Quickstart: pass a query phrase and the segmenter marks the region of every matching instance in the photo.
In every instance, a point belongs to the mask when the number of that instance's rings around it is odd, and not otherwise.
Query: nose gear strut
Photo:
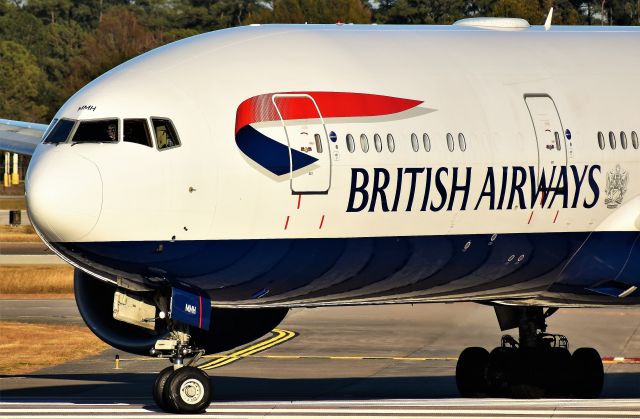
[[[176,322],[171,322],[172,329],[168,338],[157,341],[154,347],[150,352],[152,356],[169,359],[173,365],[162,370],[157,376],[152,389],[154,401],[162,409],[171,413],[191,414],[204,412],[211,402],[211,384],[208,375],[202,370],[192,365],[196,363],[204,353],[203,349],[197,348],[190,344],[191,337],[189,333],[189,326]]]

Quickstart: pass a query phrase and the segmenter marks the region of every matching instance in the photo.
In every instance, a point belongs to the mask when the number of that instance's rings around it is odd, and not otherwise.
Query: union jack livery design
[[[235,132],[237,145],[246,156],[273,174],[280,176],[313,164],[317,159],[267,136],[255,128],[253,124],[264,122],[283,122],[297,120],[310,120],[316,123],[322,123],[330,118],[357,118],[389,115],[398,113],[420,105],[421,101],[372,94],[340,92],[284,92],[258,95],[248,99],[241,103],[237,110]]]

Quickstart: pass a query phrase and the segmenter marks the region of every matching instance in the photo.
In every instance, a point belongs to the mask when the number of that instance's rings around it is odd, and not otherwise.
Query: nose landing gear
[[[541,307],[512,307],[509,311],[508,315],[517,319],[519,330],[519,341],[508,335],[503,336],[501,346],[494,349],[489,353],[485,349],[474,347],[465,349],[459,357],[456,370],[456,381],[459,392],[465,397],[481,397],[486,396],[524,398],[559,397],[595,398],[599,396],[603,385],[604,377],[603,365],[600,356],[594,348],[579,348],[571,355],[568,348],[568,341],[565,336],[546,333],[545,318],[554,312],[543,313]],[[496,310],[502,327],[506,323],[500,316],[506,313]]]
[[[173,339],[159,340],[152,351],[152,355],[162,358],[169,358],[173,365],[162,370],[157,376],[153,384],[152,391],[154,401],[163,410],[170,413],[190,414],[203,413],[211,403],[212,391],[209,376],[199,368],[192,366],[202,355],[204,351],[189,346],[189,335],[184,332],[173,332]],[[189,361],[184,365],[185,357]]]

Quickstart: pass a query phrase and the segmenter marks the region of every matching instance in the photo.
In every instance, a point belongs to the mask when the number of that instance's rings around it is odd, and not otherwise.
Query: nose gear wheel
[[[174,370],[167,378],[163,389],[162,406],[163,410],[174,413],[189,414],[204,412],[211,402],[211,384],[208,375],[197,367],[185,366]]]
[[[179,392],[180,398],[186,403],[191,405],[195,405],[201,401],[204,395],[204,387],[201,381],[194,379],[188,379],[181,384]]]

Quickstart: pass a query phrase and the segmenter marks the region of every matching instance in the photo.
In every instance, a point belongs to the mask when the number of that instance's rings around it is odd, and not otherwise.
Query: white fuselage
[[[39,145],[28,174],[27,196],[30,213],[40,232],[51,242],[187,241],[521,234],[525,233],[640,232],[640,151],[631,136],[640,134],[640,31],[636,28],[590,29],[562,27],[498,30],[457,27],[275,25],[243,27],[201,35],[154,50],[113,69],[74,95],[56,115],[57,119],[143,118],[170,117],[180,137],[181,146],[165,150],[128,143]],[[236,138],[238,107],[247,99],[262,95],[274,101],[273,94],[299,95],[316,104],[322,117],[284,120],[264,118],[251,123],[256,132],[300,151],[294,135],[319,133],[326,156],[309,166],[279,175],[270,172],[239,149]],[[393,114],[326,117],[313,92],[349,92],[419,101],[418,105]],[[604,202],[611,193],[607,178],[627,179],[611,205]],[[549,180],[544,193],[533,192],[543,171]],[[346,135],[354,137],[355,151],[348,150]],[[307,153],[318,152],[310,134]],[[360,135],[367,136],[368,151],[364,153]],[[394,152],[389,147],[386,135],[393,135]],[[599,146],[598,132],[604,133],[604,149]],[[627,137],[626,149],[621,145],[621,131]],[[56,187],[56,194],[35,193]],[[416,134],[418,148],[415,152],[411,134]],[[609,132],[615,136],[615,149],[610,145]],[[381,151],[377,151],[376,134],[381,138]],[[425,133],[431,150],[425,150]],[[58,218],[49,214],[56,207]]]

